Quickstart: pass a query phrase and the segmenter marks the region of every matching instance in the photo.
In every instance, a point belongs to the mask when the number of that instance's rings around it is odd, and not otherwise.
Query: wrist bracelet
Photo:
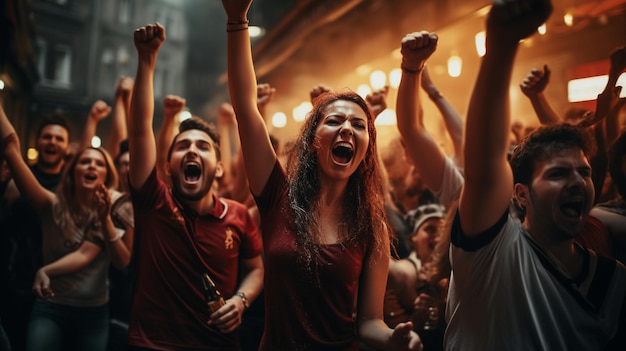
[[[227,33],[232,32],[236,32],[246,30],[248,29],[248,26],[247,26],[240,28],[236,28],[232,29],[228,28],[226,30]]]
[[[424,68],[425,66],[423,63],[417,70],[413,70],[408,68],[404,65],[402,63],[401,68],[404,73],[411,74],[417,74],[421,72]]]
[[[122,234],[121,233],[117,233],[117,234],[114,238],[110,239],[108,239],[109,244],[110,243],[113,243],[117,241],[122,238]]]
[[[248,307],[248,302],[247,297],[245,293],[241,291],[238,291],[234,294],[237,296],[241,298],[244,306],[244,309],[247,309]]]
[[[245,25],[249,24],[249,21],[248,20],[245,20],[241,21],[231,21],[227,22],[227,25],[238,25],[247,24]]]

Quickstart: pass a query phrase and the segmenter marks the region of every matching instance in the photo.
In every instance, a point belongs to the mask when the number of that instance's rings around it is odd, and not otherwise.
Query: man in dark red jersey
[[[131,310],[129,330],[129,346],[138,349],[178,350],[240,350],[236,329],[241,325],[242,313],[250,302],[255,299],[262,289],[264,268],[261,257],[261,243],[259,233],[245,206],[236,202],[216,197],[212,188],[215,178],[222,174],[218,136],[208,124],[197,118],[184,121],[168,152],[164,175],[171,179],[172,189],[157,177],[155,136],[152,130],[154,107],[153,78],[158,50],[165,40],[165,28],[158,23],[137,29],[133,35],[138,55],[138,66],[131,106],[131,117],[129,127],[129,142],[130,162],[129,179],[135,214],[136,234],[135,258],[137,275]],[[226,300],[225,305],[212,314],[209,310],[202,291],[201,273],[209,274]],[[240,261],[245,274],[238,286],[238,274]]]

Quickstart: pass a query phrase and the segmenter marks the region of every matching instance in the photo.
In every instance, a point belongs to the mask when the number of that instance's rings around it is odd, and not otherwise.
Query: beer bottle
[[[206,272],[201,275],[202,284],[205,296],[206,302],[211,313],[216,311],[225,304],[225,302],[219,291],[218,291],[214,282]]]

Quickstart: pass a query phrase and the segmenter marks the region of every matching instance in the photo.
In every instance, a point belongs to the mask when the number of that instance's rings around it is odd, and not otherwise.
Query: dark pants
[[[97,307],[78,307],[61,305],[38,299],[34,304],[28,327],[27,351],[56,351],[75,350],[106,351],[109,329],[109,310],[107,304]]]

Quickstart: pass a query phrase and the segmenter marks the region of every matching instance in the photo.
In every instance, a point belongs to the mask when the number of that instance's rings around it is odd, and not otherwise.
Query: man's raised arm
[[[545,22],[552,10],[550,0],[535,0],[533,1],[516,1],[494,4],[489,12],[486,23],[486,53],[482,60],[468,110],[465,144],[465,183],[462,193],[459,207],[462,231],[468,236],[474,236],[493,226],[505,212],[509,204],[513,188],[512,173],[507,160],[510,127],[509,90],[514,59],[519,45],[519,41],[533,34],[539,26]]]
[[[137,190],[142,186],[155,166],[156,162],[156,143],[152,127],[154,115],[154,95],[153,80],[158,50],[165,40],[165,28],[158,23],[154,23],[137,29],[134,33],[134,41],[138,56],[138,67],[131,102],[129,126],[129,142],[130,164],[129,173],[130,185]]]

